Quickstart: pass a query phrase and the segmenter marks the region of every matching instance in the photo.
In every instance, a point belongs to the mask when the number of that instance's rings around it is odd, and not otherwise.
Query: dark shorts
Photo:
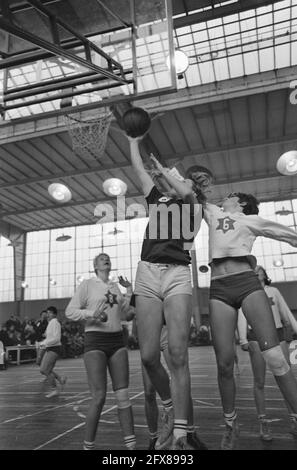
[[[54,352],[58,355],[62,354],[61,353],[61,346],[51,346],[53,347],[48,347],[47,346],[46,351],[50,351]]]
[[[118,332],[107,332],[89,331],[85,332],[84,343],[84,352],[95,351],[100,351],[104,353],[108,359],[112,357],[119,349],[125,348],[123,333],[122,331]]]
[[[237,310],[241,307],[243,300],[250,294],[258,290],[263,290],[262,286],[255,272],[253,271],[246,271],[240,273],[215,279],[211,280],[210,291],[210,299],[215,299],[221,301]]]
[[[284,328],[282,327],[278,328],[277,327],[277,331],[279,342],[285,341]],[[247,336],[248,341],[257,341],[256,335],[252,329],[248,329]]]

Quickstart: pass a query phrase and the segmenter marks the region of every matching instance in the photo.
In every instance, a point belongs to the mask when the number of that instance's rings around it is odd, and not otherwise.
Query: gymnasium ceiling
[[[274,31],[274,38],[269,37],[266,26],[266,37],[255,41],[257,48],[244,50],[243,43],[246,38],[243,32],[239,32],[241,44],[235,54],[228,53],[227,43],[224,56],[209,55],[205,60],[191,60],[189,69],[179,84],[179,90],[174,94],[139,103],[155,115],[144,154],[151,150],[169,165],[175,164],[181,172],[196,163],[209,167],[215,176],[215,185],[211,200],[218,201],[228,192],[239,190],[253,193],[262,201],[286,199],[297,196],[297,176],[286,177],[278,174],[275,165],[278,158],[284,151],[297,148],[297,106],[290,103],[290,83],[296,76],[296,13],[297,2],[293,0],[280,2],[257,2],[257,4],[272,4],[270,29]],[[115,177],[123,179],[128,185],[127,202],[144,202],[130,164],[128,143],[114,119],[111,126],[104,157],[98,160],[79,157],[73,152],[70,139],[61,117],[52,115],[47,118],[42,116],[21,117],[2,123],[0,142],[0,196],[2,220],[27,231],[95,223],[94,210],[99,202],[114,203],[103,194],[102,183],[106,178]],[[235,15],[239,15],[240,10],[251,11],[255,26],[258,20],[255,10],[247,10],[247,5],[255,5],[254,1],[220,2],[207,0],[198,3],[206,20],[200,26],[207,29],[212,23],[206,17],[224,7]],[[194,12],[198,2],[185,0],[173,3],[177,20],[175,31],[175,41],[183,33],[192,35]],[[46,189],[51,182],[63,182],[71,189],[73,197],[70,203],[59,205],[53,202]],[[279,40],[275,36],[279,3],[286,7],[288,15],[283,22],[283,30],[278,26]],[[232,66],[239,57],[242,63],[240,74],[234,75]],[[182,48],[195,50],[194,40],[191,44],[177,44]],[[27,2],[10,1],[17,9]],[[216,39],[208,39],[209,54],[213,52],[211,41]],[[203,71],[208,63],[208,80]],[[55,4],[58,9],[60,1],[42,2]],[[271,48],[273,53],[268,60],[268,52]],[[246,59],[253,52],[252,62]],[[258,15],[265,10],[258,9]],[[248,20],[242,17],[242,24]]]

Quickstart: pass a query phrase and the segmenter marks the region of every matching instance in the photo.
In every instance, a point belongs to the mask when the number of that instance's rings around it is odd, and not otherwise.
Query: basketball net
[[[73,150],[76,155],[87,158],[93,158],[98,159],[102,157],[105,149],[108,133],[112,118],[112,113],[107,107],[101,116],[89,119],[82,120],[75,114],[71,115],[67,114],[64,117],[67,129],[71,138]]]

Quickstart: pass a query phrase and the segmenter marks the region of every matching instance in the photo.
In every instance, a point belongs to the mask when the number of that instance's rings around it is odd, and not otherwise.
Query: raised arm
[[[141,184],[143,193],[146,197],[150,192],[154,184],[154,183],[151,177],[145,168],[140,153],[139,148],[139,144],[140,138],[134,138],[128,137],[130,148],[132,166]]]
[[[262,236],[284,242],[288,243],[292,246],[297,247],[297,233],[292,229],[276,222],[265,219],[255,215],[249,215],[244,218],[245,222],[253,233],[257,236]]]

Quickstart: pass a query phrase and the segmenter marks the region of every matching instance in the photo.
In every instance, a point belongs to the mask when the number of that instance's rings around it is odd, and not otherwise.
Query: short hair
[[[47,311],[49,311],[55,315],[59,314],[58,313],[57,308],[54,306],[49,306],[47,309]]]
[[[259,202],[253,195],[239,192],[233,192],[228,195],[228,199],[230,197],[238,197],[239,201],[240,204],[245,203],[242,207],[243,207],[243,213],[246,215],[257,215],[259,212]]]
[[[205,173],[213,180],[214,178],[212,172],[207,168],[199,165],[195,165],[188,168],[188,170],[186,172],[186,178],[191,179],[195,176],[195,173]]]
[[[255,271],[258,275],[258,271],[261,269],[263,271],[264,275],[264,281],[265,285],[270,285],[271,283],[272,282],[263,266],[259,265],[257,265],[255,269]]]
[[[106,253],[100,253],[100,254],[96,256],[93,260],[93,266],[95,270],[96,268],[94,267],[96,267],[98,259],[100,258],[98,257],[105,255],[103,256],[108,256],[110,259],[110,256]]]

